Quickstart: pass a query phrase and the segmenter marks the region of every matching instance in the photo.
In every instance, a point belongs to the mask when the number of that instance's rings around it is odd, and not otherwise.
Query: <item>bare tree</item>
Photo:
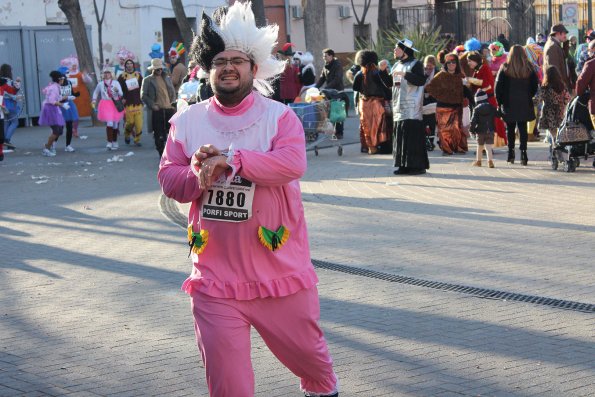
[[[185,49],[189,49],[192,43],[194,35],[190,22],[187,17],[181,0],[171,0],[172,6],[176,19],[177,24],[179,28],[182,38]]]
[[[97,23],[98,27],[98,40],[100,60],[100,66],[103,67],[104,63],[103,47],[102,30],[102,25],[105,17],[106,7],[106,0],[103,1],[103,9],[100,18],[98,8],[96,0],[93,0],[94,9]]]
[[[255,16],[256,25],[259,27],[262,27],[266,25],[266,17],[265,13],[264,0],[252,0],[252,10]]]
[[[59,0],[58,5],[62,12],[66,15],[70,28],[78,58],[79,64],[79,69],[84,73],[88,73],[91,78],[91,82],[84,82],[89,92],[92,93],[97,83],[97,78],[93,61],[92,51],[90,46],[80,5],[79,0]],[[92,112],[92,119],[94,126],[97,122],[96,113]]]
[[[303,13],[304,17],[305,42],[307,50],[314,54],[314,64],[317,71],[321,71],[323,66],[322,54],[322,50],[328,46],[328,38],[326,26],[326,0],[302,0]]]
[[[394,14],[392,8],[392,0],[379,0],[378,13],[378,27],[379,31],[385,32],[395,27],[396,21],[394,18]]]
[[[371,4],[371,0],[364,0],[363,10],[361,18],[359,16],[356,10],[353,0],[351,0],[351,4],[354,15],[357,23],[356,22],[357,30],[356,28],[357,34],[355,38],[358,41],[370,41],[371,37],[362,33],[366,31],[365,27],[366,25],[366,17]]]
[[[535,10],[533,6],[534,0],[517,0],[515,1],[508,1],[508,18],[509,26],[516,28],[508,30],[510,35],[509,40],[512,43],[520,43],[524,44],[526,38],[534,35],[533,27],[535,26]],[[502,34],[506,32],[498,32]]]

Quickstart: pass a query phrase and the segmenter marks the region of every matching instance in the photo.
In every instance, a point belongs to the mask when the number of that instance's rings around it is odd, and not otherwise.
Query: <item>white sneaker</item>
[[[65,147],[65,152],[73,152],[76,150],[70,145],[69,145]]]
[[[49,150],[55,155],[56,155],[56,143],[54,142]]]
[[[112,142],[107,142],[106,149],[108,150],[112,150]]]
[[[56,156],[56,153],[44,147],[42,150],[42,155],[48,157],[52,157]]]
[[[119,145],[118,142],[112,142],[112,146],[111,150],[117,150],[119,149]]]

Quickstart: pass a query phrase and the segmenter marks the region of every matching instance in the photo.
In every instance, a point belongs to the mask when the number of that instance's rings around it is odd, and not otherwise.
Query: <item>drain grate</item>
[[[391,282],[466,294],[481,298],[529,303],[582,312],[595,313],[595,304],[591,304],[545,297],[535,296],[495,290],[427,280],[387,273],[355,267],[337,264],[329,262],[313,259],[312,263],[318,268],[334,271]],[[160,208],[162,212],[169,220],[185,229],[187,226],[187,219],[180,212],[174,200],[168,198],[164,195],[161,195],[159,201]]]
[[[462,293],[482,298],[500,300],[530,303],[535,304],[582,312],[595,313],[595,304],[591,304],[523,294],[495,290],[476,287],[472,287],[442,282],[432,281],[376,271],[322,261],[313,259],[312,262],[318,268],[371,278],[392,282],[454,292]]]

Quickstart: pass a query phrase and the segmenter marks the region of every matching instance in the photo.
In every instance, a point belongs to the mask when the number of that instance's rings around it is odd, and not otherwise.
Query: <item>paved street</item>
[[[496,149],[496,169],[470,167],[473,155],[442,157],[438,150],[430,153],[431,170],[425,176],[393,176],[390,155],[360,155],[358,145],[345,145],[341,158],[334,147],[308,153],[309,168],[301,183],[313,258],[319,267],[322,324],[341,382],[341,396],[595,396],[595,171],[589,159],[571,174],[549,169],[545,143],[529,143],[529,166],[507,165],[504,149]],[[84,127],[79,132],[88,139],[74,139],[75,153],[65,153],[62,137],[56,158],[41,157],[41,147],[49,132],[45,127],[18,129],[12,140],[17,147],[0,165],[0,396],[207,396],[204,372],[196,346],[189,300],[179,287],[190,270],[185,230],[179,226],[180,213],[187,208],[161,199],[156,177],[158,161],[150,136],[144,134],[141,148],[121,146],[118,152],[106,152],[104,128]],[[276,360],[255,333],[253,337],[253,358],[258,397],[300,396],[297,379]],[[346,123],[346,143],[355,142],[357,121],[353,116]],[[511,293],[506,299],[483,299],[471,290]],[[568,301],[568,311],[548,304],[546,298]],[[467,290],[445,291],[449,285],[472,287]],[[521,302],[523,295],[534,296],[537,303]]]

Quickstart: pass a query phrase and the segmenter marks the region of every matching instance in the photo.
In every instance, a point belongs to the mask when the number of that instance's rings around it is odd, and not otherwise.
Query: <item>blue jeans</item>
[[[11,138],[19,124],[18,116],[19,116],[21,111],[21,107],[17,106],[16,110],[5,115],[4,126],[4,133],[6,142],[10,142]]]

